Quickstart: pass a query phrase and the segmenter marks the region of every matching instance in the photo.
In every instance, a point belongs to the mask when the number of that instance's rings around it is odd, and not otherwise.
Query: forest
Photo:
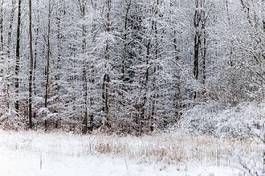
[[[183,113],[197,105],[218,103],[224,106],[235,106],[242,102],[263,101],[264,97],[265,21],[264,0],[239,0],[235,1],[227,0],[79,0],[36,0],[32,1],[20,0],[1,0],[0,13],[1,93],[1,105],[2,121],[9,120],[8,125],[20,124],[26,128],[56,127],[69,126],[67,128],[85,133],[99,128],[110,129],[115,132],[140,134],[160,129],[164,129],[178,122],[182,117]]]
[[[233,167],[230,163],[237,163],[244,172],[239,172],[252,176],[265,176],[265,14],[265,0],[0,0],[0,139],[0,156],[9,157],[1,146],[15,146],[20,150],[31,146],[31,150],[54,153],[63,153],[61,145],[65,144],[75,149],[64,151],[72,156],[95,153],[121,155],[130,158],[145,158],[179,162],[196,159],[214,163],[231,162],[223,166]],[[212,172],[208,171],[206,175],[221,176],[239,176],[239,174],[225,172],[219,175],[215,167]],[[37,139],[46,140],[47,149],[37,145]],[[129,171],[127,160],[125,160],[127,171],[132,175],[142,175],[135,170]],[[40,168],[45,167],[42,152],[40,157]],[[56,145],[48,142],[49,132]],[[15,174],[2,174],[0,158],[0,175],[18,176]],[[187,174],[192,176],[205,175],[194,172]],[[139,143],[145,146],[135,147],[132,142]],[[65,139],[60,137],[61,132],[66,135]],[[193,147],[186,152],[186,145]],[[21,141],[14,144],[8,140]],[[152,175],[151,168],[145,172]],[[175,172],[163,173],[168,176]],[[22,153],[14,153],[15,158]],[[68,176],[66,172],[57,174]],[[103,176],[112,175],[104,172]],[[37,172],[33,175],[43,175]],[[133,152],[134,147],[139,150]],[[117,163],[124,163],[118,159]],[[123,175],[119,171],[117,176]],[[57,161],[52,159],[50,163]],[[94,135],[95,141],[91,139]],[[80,176],[85,172],[80,172]]]

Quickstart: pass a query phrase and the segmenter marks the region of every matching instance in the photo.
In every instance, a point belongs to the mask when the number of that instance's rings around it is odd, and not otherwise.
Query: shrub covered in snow
[[[214,102],[207,103],[209,104],[198,105],[184,113],[178,127],[188,130],[190,132],[198,134],[208,134],[213,135],[219,137],[233,137],[242,138],[249,137],[253,135],[253,129],[263,129],[262,122],[265,116],[265,103],[257,103],[253,102],[249,103],[243,103],[233,107]]]

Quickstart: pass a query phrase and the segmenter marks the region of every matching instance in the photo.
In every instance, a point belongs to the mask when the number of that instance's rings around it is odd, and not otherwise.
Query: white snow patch
[[[235,176],[239,175],[239,171],[230,167],[204,166],[200,163],[181,163],[178,165],[169,164],[161,162],[142,162],[130,159],[128,157],[109,155],[80,153],[82,146],[80,146],[81,142],[77,142],[76,138],[79,139],[83,138],[74,135],[52,134],[46,134],[22,132],[19,133],[0,131],[0,176]],[[62,142],[59,148],[60,141]],[[52,145],[53,141],[55,145]],[[86,151],[84,148],[82,151]]]

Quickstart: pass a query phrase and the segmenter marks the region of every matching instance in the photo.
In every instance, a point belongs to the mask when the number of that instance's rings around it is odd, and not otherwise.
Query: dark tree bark
[[[195,30],[194,43],[194,55],[193,72],[194,76],[197,81],[199,77],[199,55],[200,45],[201,37],[199,28],[200,24],[201,17],[200,10],[200,0],[195,0],[195,8],[194,23]]]
[[[52,14],[51,7],[51,0],[49,0],[48,15],[48,26],[47,43],[47,48],[46,69],[46,75],[45,92],[45,106],[47,109],[48,105],[49,92],[48,88],[49,90],[50,68],[50,52],[51,54],[50,47],[50,41],[51,25],[51,12]]]
[[[205,0],[195,0],[195,5],[194,24],[195,31],[194,42],[194,46],[193,65],[193,72],[194,78],[204,85],[205,85],[206,79],[206,63],[207,45],[207,41],[206,34],[207,36],[206,27],[206,20],[205,4]],[[199,92],[194,91],[194,98],[196,99],[199,93]],[[205,89],[202,93],[201,91],[200,94],[205,94]]]
[[[153,131],[155,126],[156,107],[157,106],[158,92],[157,77],[159,73],[159,66],[158,66],[156,61],[160,58],[159,49],[160,42],[159,37],[158,24],[157,22],[158,18],[162,16],[162,14],[159,14],[159,10],[160,0],[155,0],[154,7],[154,13],[155,19],[152,20],[152,30],[154,33],[154,55],[155,53],[153,60],[154,58],[155,64],[151,67],[153,67],[152,86],[152,90],[151,103],[152,101],[151,107],[150,122],[149,121],[150,127],[150,131]]]
[[[33,1],[29,0],[29,39],[30,55],[30,60],[29,77],[29,101],[28,99],[29,111],[28,117],[29,123],[29,128],[31,128],[33,127],[32,118],[32,102],[33,88],[32,90],[33,84],[33,64],[34,60],[33,55],[33,42],[32,25],[32,2]]]
[[[128,57],[127,58],[128,54],[129,51],[127,38],[129,30],[128,28],[130,27],[128,26],[129,20],[129,15],[131,7],[132,1],[133,0],[128,0],[128,2],[126,2],[125,16],[124,23],[124,36],[123,34],[124,45],[123,47],[124,49],[122,65],[122,80],[124,84],[126,84],[124,83],[128,80],[127,69],[128,65],[127,61]],[[126,91],[124,87],[123,86],[123,90]]]
[[[0,50],[3,51],[4,47],[4,36],[3,31],[4,33],[3,28],[4,28],[3,23],[4,17],[3,10],[4,0],[1,0],[0,3]]]
[[[15,108],[18,114],[19,112],[19,86],[20,82],[19,80],[20,64],[20,44],[21,30],[20,32],[21,24],[21,0],[18,0],[18,6],[17,23],[17,30],[16,47],[16,56],[15,73],[15,90],[17,99],[15,103]]]

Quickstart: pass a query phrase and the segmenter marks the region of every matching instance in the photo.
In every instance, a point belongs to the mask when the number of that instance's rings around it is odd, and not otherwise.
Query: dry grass
[[[149,136],[137,137],[129,136],[125,137],[113,136],[109,136],[101,134],[95,134],[87,136],[83,136],[66,134],[51,133],[51,134],[27,132],[20,133],[10,132],[0,132],[0,146],[5,146],[17,149],[28,149],[36,151],[57,153],[80,156],[87,155],[107,155],[120,156],[143,161],[160,161],[170,163],[188,162],[193,161],[211,162],[216,162],[216,164],[230,164],[233,160],[234,156],[243,154],[247,156],[254,152],[261,152],[261,149],[257,143],[251,140],[239,141],[231,139],[219,139],[209,136],[194,136],[181,132],[158,134]],[[14,144],[14,138],[16,138],[16,144]],[[42,142],[45,144],[40,144]]]
[[[93,139],[90,144],[93,146],[89,153],[94,153],[126,156],[130,158],[137,159],[152,161],[156,160],[161,161],[179,163],[177,162],[195,161],[193,160],[200,161],[213,162],[220,163],[233,162],[234,155],[235,156],[243,153],[247,156],[254,152],[259,152],[258,144],[254,141],[250,140],[246,141],[240,141],[229,139],[217,139],[213,137],[207,136],[193,136],[180,132],[175,132],[177,133],[163,134],[150,136],[136,137],[122,137],[114,136],[96,135],[92,136]],[[91,135],[90,138],[91,141]]]

